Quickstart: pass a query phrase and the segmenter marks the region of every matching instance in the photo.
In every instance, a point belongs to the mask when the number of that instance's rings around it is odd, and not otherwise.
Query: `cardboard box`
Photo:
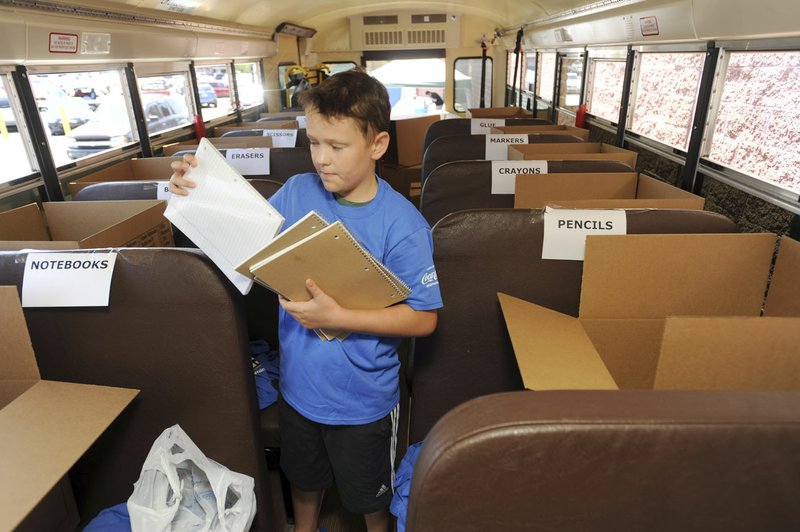
[[[272,146],[272,138],[261,136],[248,136],[244,137],[211,137],[207,139],[218,149],[237,148],[266,148]],[[179,143],[164,145],[163,150],[164,156],[170,157],[177,152],[184,150],[192,150],[198,147],[199,140],[195,140],[190,142],[187,141]]]
[[[532,118],[532,112],[519,107],[490,107],[488,108],[469,108],[466,113],[467,118]]]
[[[400,166],[413,166],[422,164],[422,148],[426,131],[431,124],[442,119],[440,114],[431,114],[407,118],[395,119],[391,120],[389,129],[390,139],[389,145],[383,159],[387,163]]]
[[[383,164],[380,176],[385,180],[396,190],[408,199],[411,196],[412,184],[416,184],[418,188],[421,178],[421,165],[407,167],[388,164]]]
[[[662,208],[703,210],[705,199],[652,177],[632,172],[610,172],[603,173],[518,174],[516,179],[514,208],[542,208],[547,205],[569,208]]]
[[[0,375],[0,493],[0,530],[75,530],[79,518],[66,474],[73,465],[135,397],[139,390],[51,381],[41,379],[15,286],[0,287]]]
[[[165,157],[151,157],[125,160],[77,179],[68,183],[69,194],[74,195],[80,190],[93,183],[115,181],[168,181],[173,172],[170,165],[174,161],[181,158]]]
[[[800,336],[800,302],[782,308],[781,317],[760,317],[775,245],[774,234],[643,234],[587,237],[579,315],[578,319],[504,294],[498,294],[525,386],[532,389],[660,389],[748,390],[800,390],[800,358],[797,354]],[[778,259],[784,267],[775,271],[767,298],[767,309],[773,299],[785,300],[784,287],[800,285],[800,250],[796,241],[783,237]],[[702,265],[703,275],[697,275],[697,266]]]
[[[517,125],[513,126],[496,126],[491,129],[491,134],[536,134],[559,135],[566,135],[578,137],[585,141],[588,141],[589,135],[589,130],[572,126],[560,125]]]
[[[220,137],[225,133],[231,131],[235,131],[257,129],[265,130],[266,129],[300,129],[297,120],[289,120],[287,121],[245,122],[235,125],[217,126],[213,128],[213,135],[216,137]]]
[[[606,160],[619,161],[629,165],[632,170],[636,168],[637,152],[602,143],[582,142],[584,143],[552,143],[517,145],[508,145],[508,160]]]
[[[285,111],[264,113],[259,114],[259,118],[270,118],[280,116],[305,116],[305,111],[290,111]]]
[[[118,200],[120,201],[45,202],[42,209],[35,203],[0,213],[0,249],[15,250],[30,248],[37,249],[67,249],[113,247],[157,247],[174,245],[171,224],[164,216],[167,203],[162,200]]]

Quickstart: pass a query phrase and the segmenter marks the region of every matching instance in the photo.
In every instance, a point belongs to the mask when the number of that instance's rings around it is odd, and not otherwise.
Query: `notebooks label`
[[[22,290],[22,307],[87,307],[108,306],[112,276],[117,253],[113,252],[95,252],[93,253],[29,253],[26,258]]]
[[[470,124],[470,134],[474,135],[491,133],[491,129],[494,127],[501,127],[505,125],[505,119],[489,118],[472,118]]]
[[[528,134],[521,135],[509,134],[486,134],[486,160],[507,160],[507,146],[513,144],[528,144]]]
[[[627,234],[627,220],[625,210],[619,209],[565,209],[546,207],[544,215],[544,233],[542,255],[542,259],[559,260],[584,260],[586,236],[590,234]]]
[[[523,161],[491,161],[492,177],[491,194],[514,194],[516,178],[518,174],[532,175],[548,173],[548,166],[546,160],[527,160]]]

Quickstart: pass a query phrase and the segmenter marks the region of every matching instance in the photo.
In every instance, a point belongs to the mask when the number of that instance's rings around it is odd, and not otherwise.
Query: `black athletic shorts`
[[[397,408],[390,414],[378,421],[362,425],[327,425],[308,420],[279,397],[279,417],[281,441],[280,460],[282,470],[294,488],[304,491],[320,491],[332,486],[335,481],[344,507],[353,513],[366,514],[381,510],[390,504],[393,493],[392,489],[395,445]]]

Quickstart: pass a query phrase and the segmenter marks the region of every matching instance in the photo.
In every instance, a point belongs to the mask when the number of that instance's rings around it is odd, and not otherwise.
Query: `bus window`
[[[171,129],[191,124],[191,96],[187,73],[142,77],[137,80],[146,122],[147,129],[150,136]]]
[[[392,118],[404,116],[437,112],[437,106],[433,104],[434,100],[429,93],[436,93],[444,100],[445,73],[446,67],[444,58],[432,58],[380,60],[366,60],[366,71],[386,86],[392,107]]]
[[[357,67],[356,63],[348,61],[341,61],[337,62],[324,62],[330,69],[330,75],[333,75],[337,73],[347,71]]]
[[[540,67],[537,73],[536,96],[547,102],[552,103],[553,99],[555,83],[556,52],[548,52],[546,53],[539,53],[538,60]]]
[[[264,99],[260,63],[256,62],[249,62],[245,63],[235,63],[234,69],[240,104],[244,108],[252,107],[263,104]]]
[[[580,57],[563,57],[561,60],[560,90],[559,107],[575,112],[580,102],[581,84],[583,69],[583,59]]]
[[[18,128],[19,118],[13,95],[11,79],[8,74],[1,74],[0,79],[0,157],[3,162],[3,170],[0,174],[0,184],[9,182],[24,176],[32,174],[34,170],[29,159],[22,136]]]
[[[463,112],[470,108],[476,108],[480,106],[480,86],[482,57],[472,57],[470,58],[457,58],[454,63],[454,111]],[[487,58],[486,65],[484,89],[484,107],[492,107],[491,93],[493,72],[492,58]]]
[[[616,123],[619,117],[626,63],[624,60],[598,59],[591,60],[589,68],[589,81],[586,94],[587,111],[597,117]]]
[[[800,177],[797,172],[800,161],[800,150],[797,145],[800,138],[800,124],[797,110],[800,105],[800,91],[794,82],[800,73],[800,52],[796,51],[779,52],[730,52],[708,159],[796,193],[800,192]]]
[[[208,85],[212,89],[216,98],[214,105],[203,105],[202,112],[203,120],[207,121],[227,114],[233,109],[231,101],[231,90],[229,80],[228,65],[224,64],[205,65],[195,66],[199,91],[202,93],[208,93]],[[203,100],[201,96],[201,105]]]
[[[99,70],[95,71],[44,73],[37,72],[30,75],[31,84],[48,140],[55,165],[59,167],[78,159],[132,143],[135,139],[132,126],[132,120],[124,96],[122,70]]]
[[[634,98],[633,114],[630,128],[634,132],[685,151],[688,145],[704,61],[705,53],[691,52],[678,52],[674,53],[640,53],[638,78]]]

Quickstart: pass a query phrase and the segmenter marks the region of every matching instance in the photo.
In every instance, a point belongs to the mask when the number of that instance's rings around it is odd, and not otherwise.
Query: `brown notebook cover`
[[[290,300],[305,301],[310,299],[304,283],[310,277],[324,292],[332,297],[343,307],[355,309],[376,309],[383,308],[404,300],[410,294],[410,290],[404,283],[360,245],[341,222],[328,225],[252,265],[249,269],[258,282]],[[328,339],[337,338],[344,339],[340,331],[320,331]]]

